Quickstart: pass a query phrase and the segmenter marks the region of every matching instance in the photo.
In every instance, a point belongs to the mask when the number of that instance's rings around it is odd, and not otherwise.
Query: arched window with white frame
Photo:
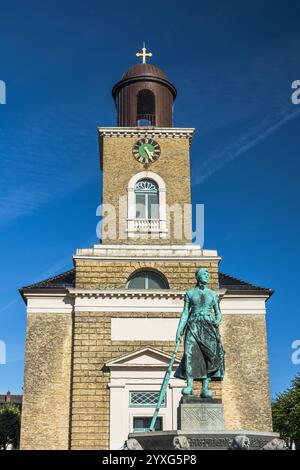
[[[159,234],[159,237],[167,237],[166,202],[166,189],[164,181],[158,174],[148,171],[144,171],[133,176],[130,180],[128,186],[128,224],[127,231],[129,237],[136,237],[140,233],[154,233]]]
[[[136,183],[135,188],[135,197],[136,219],[155,220],[159,220],[159,190],[157,185],[154,180],[148,179],[141,179]]]

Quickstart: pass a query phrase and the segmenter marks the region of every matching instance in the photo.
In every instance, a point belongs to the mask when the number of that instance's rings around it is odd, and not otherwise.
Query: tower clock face
[[[133,154],[136,160],[140,162],[141,163],[145,163],[147,164],[155,162],[159,157],[160,155],[160,148],[159,144],[155,141],[151,139],[145,138],[139,140],[134,144],[133,149]]]

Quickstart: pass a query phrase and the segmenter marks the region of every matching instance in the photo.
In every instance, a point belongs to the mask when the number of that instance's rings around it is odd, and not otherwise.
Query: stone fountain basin
[[[272,432],[259,432],[247,430],[194,431],[174,430],[168,431],[137,432],[129,434],[128,439],[136,439],[144,450],[174,450],[173,439],[177,436],[186,436],[189,442],[190,450],[227,450],[230,443],[235,436],[246,435],[250,441],[250,450],[259,450],[270,441],[275,438],[279,438],[279,434]]]

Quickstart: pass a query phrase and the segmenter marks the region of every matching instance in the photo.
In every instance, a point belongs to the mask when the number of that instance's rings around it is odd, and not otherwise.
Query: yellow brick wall
[[[241,429],[261,431],[272,431],[271,403],[270,398],[268,360],[266,330],[266,324],[264,315],[238,315],[224,315],[220,330],[226,353],[225,357],[226,371],[225,379],[223,383],[223,399],[225,414],[226,429]]]
[[[161,350],[172,355],[176,343],[172,341],[111,341],[111,317],[129,317],[141,318],[142,317],[176,318],[181,315],[177,313],[141,313],[103,312],[99,313],[93,312],[77,312],[75,316],[73,373],[71,449],[109,449],[109,391],[108,384],[110,376],[109,370],[105,369],[105,363],[111,360],[128,354],[148,346]],[[212,388],[216,397],[221,398],[221,383],[213,383]],[[181,348],[178,357],[183,353]],[[199,385],[195,388],[199,391]]]
[[[180,317],[179,313],[108,313],[83,313],[77,312],[75,317],[72,415],[72,449],[79,449],[85,448],[94,449],[107,449],[109,445],[109,390],[107,386],[109,379],[109,371],[102,368],[104,364],[110,360],[127,354],[147,346],[156,348],[171,354],[175,346],[175,342],[153,341],[111,341],[110,323],[112,317]],[[90,289],[124,289],[128,277],[138,269],[149,268],[155,269],[164,274],[168,281],[171,289],[191,289],[195,284],[195,271],[199,266],[199,262],[183,261],[129,261],[123,260],[113,261],[82,259],[76,259],[76,287]],[[214,261],[202,261],[201,266],[208,267],[211,274],[211,288],[218,289],[218,260]],[[214,383],[211,388],[215,391],[216,396],[221,397],[221,384]]]
[[[218,289],[218,260],[214,261],[204,261],[200,263],[192,261],[129,261],[123,260],[113,261],[82,259],[75,259],[76,271],[76,288],[99,289],[123,289],[130,275],[139,269],[155,269],[161,272],[167,279],[171,289],[185,290],[193,288],[195,284],[195,271],[200,267],[207,267],[211,275],[210,287],[214,289]]]
[[[131,317],[141,318],[150,317],[179,318],[180,313],[166,313],[78,312],[75,316],[72,412],[72,449],[107,449],[109,445],[109,371],[104,366],[108,361],[149,346],[172,354],[175,345],[174,341],[111,341],[111,317]],[[226,373],[224,382],[211,382],[211,388],[216,398],[222,398],[225,412],[225,429],[241,429],[259,431],[272,431],[267,358],[265,324],[264,317],[259,315],[242,315],[224,315],[221,327],[221,334],[226,354]],[[199,393],[200,384],[196,383],[196,393]],[[177,356],[180,358],[183,352],[182,347]]]
[[[76,312],[73,317],[67,314],[28,314],[26,346],[25,375],[21,439],[21,448],[26,449],[67,449],[69,445],[73,449],[107,449],[109,445],[109,372],[104,365],[111,360],[149,346],[172,354],[175,345],[173,341],[111,341],[111,317],[160,317],[179,318],[180,313]],[[261,315],[231,315],[225,314],[221,326],[221,335],[225,350],[226,373],[224,383],[211,383],[216,397],[222,397],[225,411],[225,428],[230,429],[246,429],[264,431],[272,431],[265,318]],[[128,276],[137,269],[147,267],[159,269],[168,279],[171,289],[189,289],[195,284],[194,273],[199,264],[195,262],[152,262],[124,261],[108,262],[101,260],[77,259],[76,264],[76,286],[82,288],[124,288]],[[217,289],[217,261],[205,261],[200,265],[206,265],[212,275],[211,287]]]
[[[72,318],[70,314],[38,314],[32,313],[27,316],[26,350],[25,359],[25,376],[23,392],[23,401],[21,431],[21,449],[68,449],[69,443],[70,391],[72,330]]]
[[[156,173],[162,177],[166,185],[166,191],[167,203],[170,207],[178,203],[182,208],[184,204],[190,204],[191,199],[190,192],[190,159],[189,138],[163,138],[155,137],[161,148],[161,154],[159,159],[147,167],[134,159],[132,152],[132,148],[138,137],[126,137],[104,136],[103,141],[103,204],[111,204],[115,207],[117,215],[119,212],[119,197],[124,195],[127,199],[127,189],[129,181],[134,174],[147,170]],[[165,239],[151,239],[151,243],[156,244],[180,244],[190,242],[191,221],[189,220],[187,233],[188,235],[179,239],[175,238],[173,225],[174,219],[171,213],[170,222],[170,236]],[[122,239],[106,239],[103,233],[103,243],[139,243],[146,244],[145,239],[138,238]],[[117,223],[117,235],[120,226]],[[127,218],[127,212],[124,217]]]

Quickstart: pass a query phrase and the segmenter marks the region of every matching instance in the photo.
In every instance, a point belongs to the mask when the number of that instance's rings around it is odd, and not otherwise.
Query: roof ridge
[[[76,268],[73,268],[69,270],[35,283],[25,286],[18,290],[24,299],[24,291],[35,289],[65,289],[75,286],[75,274]],[[230,291],[235,291],[244,290],[248,292],[265,292],[272,296],[273,290],[265,287],[259,286],[222,272],[218,273],[220,287],[226,288]]]
[[[245,285],[247,285],[251,286],[255,288],[271,291],[272,291],[272,289],[254,284],[251,282],[246,281],[237,277],[219,271],[219,274],[227,277],[235,281],[237,281]]]
[[[75,272],[75,268],[72,268],[69,270],[59,274],[35,283],[28,285],[25,286],[20,289],[21,290],[34,287],[45,283],[53,281],[58,280],[63,277],[74,272]]]

